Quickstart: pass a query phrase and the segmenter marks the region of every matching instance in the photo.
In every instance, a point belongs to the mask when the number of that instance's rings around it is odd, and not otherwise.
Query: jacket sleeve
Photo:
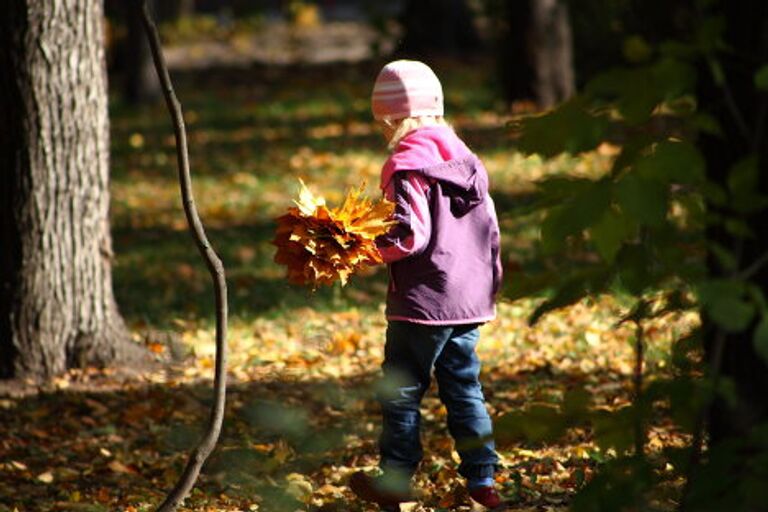
[[[431,216],[429,208],[429,196],[430,184],[427,178],[416,172],[409,171],[396,173],[390,181],[384,192],[387,199],[395,203],[394,217],[397,222],[388,233],[379,237],[376,241],[377,247],[385,263],[391,263],[413,255],[418,254],[426,248],[430,240],[431,232]]]
[[[492,290],[494,295],[496,295],[501,287],[503,276],[503,268],[501,260],[500,239],[500,233],[497,216],[494,203],[489,194],[486,198],[492,223],[491,242],[491,252],[493,268],[493,286]]]

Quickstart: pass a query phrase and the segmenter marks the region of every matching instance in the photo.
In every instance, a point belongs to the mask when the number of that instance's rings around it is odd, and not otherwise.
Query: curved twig
[[[220,433],[224,414],[226,391],[226,354],[227,303],[225,274],[223,265],[207,238],[196,208],[192,190],[186,134],[181,106],[175,94],[163,55],[157,28],[149,13],[146,0],[140,0],[142,22],[148,37],[151,52],[166,103],[173,122],[176,142],[179,180],[183,205],[189,228],[201,255],[205,261],[213,281],[216,304],[216,350],[214,388],[214,402],[205,435],[191,453],[185,469],[177,483],[157,510],[161,512],[175,511],[193,488],[203,464],[215,446]]]

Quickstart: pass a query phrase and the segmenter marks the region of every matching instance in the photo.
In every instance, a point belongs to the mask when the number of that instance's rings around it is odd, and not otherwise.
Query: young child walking
[[[408,483],[423,456],[420,438],[420,403],[435,374],[441,400],[447,408],[449,429],[461,458],[459,473],[465,478],[471,499],[491,509],[502,506],[501,500],[493,485],[498,459],[492,439],[492,427],[479,380],[480,364],[475,349],[479,336],[478,325],[495,318],[494,298],[501,281],[499,233],[494,204],[488,193],[488,177],[482,162],[469,150],[443,118],[443,94],[440,80],[425,63],[401,59],[386,65],[377,76],[372,95],[372,109],[392,152],[382,169],[380,186],[387,198],[395,203],[395,226],[376,242],[390,273],[386,313],[388,322],[383,370],[386,391],[379,396],[384,423],[379,443],[381,476],[374,478],[360,472],[352,476],[349,487],[361,498],[378,504],[386,510],[397,510],[399,503],[411,500]]]

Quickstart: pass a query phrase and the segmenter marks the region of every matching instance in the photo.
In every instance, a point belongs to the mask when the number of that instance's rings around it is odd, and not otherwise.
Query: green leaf
[[[527,322],[531,325],[535,324],[544,314],[556,309],[573,304],[589,293],[597,293],[605,288],[609,281],[609,278],[613,276],[606,267],[600,266],[596,266],[575,272],[572,272],[570,278],[558,287],[553,296],[538,306],[530,316]]]
[[[717,278],[700,282],[696,287],[696,293],[700,303],[705,307],[724,296],[737,297],[742,297],[745,291],[745,286],[743,282],[732,279],[721,278]]]
[[[674,40],[669,40],[661,43],[659,47],[660,54],[668,58],[690,60],[697,56],[697,48],[692,44]]]
[[[716,183],[710,180],[705,180],[700,186],[701,192],[708,201],[717,206],[724,206],[728,200],[727,194],[723,187]]]
[[[722,374],[718,380],[718,382],[715,391],[725,402],[730,408],[735,409],[739,403],[738,392],[736,388],[736,385],[733,379]]]
[[[628,293],[635,295],[640,295],[645,289],[654,284],[651,272],[651,259],[646,249],[641,244],[634,244],[632,245],[624,245],[617,256],[616,266],[618,270],[619,285]]]
[[[735,280],[723,279],[713,279],[700,283],[697,287],[697,294],[702,305],[714,322],[724,329],[730,332],[739,332],[745,330],[754,316],[756,308],[754,304],[744,298],[746,289],[744,283]]]
[[[524,414],[524,418],[523,429],[528,440],[534,442],[553,442],[564,434],[567,427],[569,426],[566,418],[560,414],[558,410],[552,407],[541,405],[533,405]]]
[[[690,356],[699,351],[702,345],[700,330],[696,330],[691,334],[677,340],[672,345],[670,354],[672,363],[675,367],[684,371],[688,371],[693,365],[694,358]]]
[[[759,167],[757,155],[752,154],[742,159],[732,166],[727,177],[727,184],[731,194],[731,204],[734,210],[740,213],[754,213],[763,209],[768,206],[768,196],[759,193]]]
[[[753,345],[757,354],[768,364],[768,316],[763,316],[755,329],[753,336]]]
[[[647,121],[656,107],[663,99],[646,75],[639,75],[637,80],[627,85],[625,93],[618,103],[618,108],[627,124],[636,125]]]
[[[569,420],[554,407],[542,405],[535,405],[523,411],[508,413],[498,418],[494,423],[494,437],[497,443],[502,446],[523,440],[531,442],[552,442],[561,437],[569,426]]]
[[[701,381],[688,377],[678,377],[668,382],[666,388],[671,404],[671,412],[673,420],[687,431],[693,431],[696,427],[697,419],[706,400],[706,396],[708,395],[702,387]]]
[[[649,502],[654,488],[654,472],[649,461],[645,458],[631,457],[620,457],[616,459],[609,459],[596,475],[574,497],[568,510],[575,512],[610,512],[632,510],[656,510]]]
[[[644,178],[633,173],[625,176],[617,183],[615,193],[622,211],[629,217],[639,223],[654,226],[660,226],[665,222],[667,211],[667,187],[664,183],[654,180]]]
[[[628,406],[611,412],[601,411],[594,417],[594,432],[597,444],[603,452],[613,447],[620,454],[632,447],[633,443],[634,425],[634,416],[636,413],[634,406]]]
[[[756,73],[754,79],[755,87],[759,90],[764,91],[768,91],[768,64],[761,67]]]
[[[561,276],[559,271],[557,272],[543,272],[538,274],[532,275],[521,273],[515,275],[514,279],[504,279],[505,284],[503,290],[504,297],[513,300],[534,295],[552,289],[560,282]]]
[[[695,83],[695,72],[692,66],[678,59],[666,57],[656,62],[642,67],[613,69],[599,75],[589,82],[585,88],[585,96],[593,101],[615,103],[624,120],[630,124],[637,124],[647,121],[656,106],[665,101],[672,100],[691,92]]]
[[[645,152],[646,152],[651,145],[656,142],[654,138],[644,134],[638,134],[624,143],[621,149],[621,153],[617,156],[611,169],[611,174],[615,176],[628,167],[634,164],[637,159]]]
[[[757,155],[752,154],[735,163],[729,171],[727,179],[728,188],[733,195],[738,196],[743,196],[748,194],[755,190],[759,183],[759,172]]]
[[[608,122],[606,118],[588,113],[579,99],[574,99],[563,104],[556,109],[543,115],[525,118],[519,125],[521,135],[518,141],[518,148],[523,152],[529,154],[538,154],[544,157],[552,157],[564,152],[575,154],[591,150],[597,147],[603,139],[608,127]]]
[[[670,100],[681,96],[693,92],[696,82],[696,72],[694,67],[683,60],[670,58],[664,58],[652,66],[651,70],[654,86],[659,89],[658,94],[665,100]]]
[[[768,302],[766,298],[762,288],[757,284],[753,282],[747,282],[745,286],[746,286],[746,292],[747,294],[756,306],[761,315],[765,316],[768,315]]]
[[[624,120],[631,124],[638,124],[648,119],[655,107],[661,102],[662,98],[654,86],[652,74],[648,66],[638,68],[626,69],[622,68],[610,70],[597,76],[586,85],[585,92],[588,98],[599,101],[605,101],[615,103]]]
[[[563,413],[568,417],[575,420],[581,419],[585,417],[592,401],[592,394],[583,387],[578,387],[564,392],[563,403]]]
[[[693,145],[687,142],[668,141],[658,143],[652,154],[641,159],[637,162],[636,167],[639,174],[647,178],[654,179],[665,182],[687,183],[696,184],[701,183],[705,177],[705,161],[699,150]]]
[[[594,185],[595,181],[591,179],[584,179],[574,178],[569,176],[555,175],[543,179],[536,182],[536,187],[538,194],[536,201],[540,205],[545,207],[554,205],[562,202],[590,188]]]
[[[736,257],[732,252],[720,244],[715,242],[709,242],[707,245],[712,255],[714,255],[723,270],[730,272],[736,271],[738,265]]]
[[[751,227],[742,219],[734,217],[728,217],[723,223],[725,230],[730,234],[738,238],[755,238],[755,234]]]
[[[633,35],[626,38],[623,43],[623,53],[624,57],[628,62],[635,63],[645,62],[649,60],[652,54],[652,49],[646,40],[641,36],[637,35]]]
[[[711,55],[724,48],[723,35],[727,26],[724,16],[709,16],[700,20],[697,27],[696,39],[701,52],[707,55]]]
[[[583,280],[577,279],[573,279],[558,288],[554,296],[538,306],[530,316],[527,323],[532,326],[545,314],[556,309],[576,303],[588,293],[586,284]]]
[[[600,221],[590,228],[590,234],[600,256],[608,263],[612,263],[623,242],[627,239],[636,235],[636,225],[629,220],[622,212],[613,211],[608,209]]]
[[[606,181],[593,182],[591,186],[580,191],[568,201],[562,205],[552,209],[542,224],[541,232],[543,251],[551,254],[563,245],[567,237],[580,233],[585,229],[599,221],[610,204],[611,184]]]
[[[691,123],[699,132],[716,136],[722,136],[723,132],[722,128],[718,120],[713,116],[705,112],[698,112],[691,118]]]

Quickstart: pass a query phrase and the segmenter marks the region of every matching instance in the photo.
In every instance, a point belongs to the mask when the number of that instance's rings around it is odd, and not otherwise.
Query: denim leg
[[[431,328],[412,323],[392,321],[388,325],[386,339],[382,389],[378,395],[382,410],[383,424],[379,445],[381,460],[380,465],[385,472],[396,472],[408,477],[412,476],[422,458],[423,454],[420,438],[420,404],[424,394],[430,385],[432,368],[434,361],[448,337],[448,330],[440,328]]]
[[[456,326],[435,363],[435,374],[439,387],[439,394],[448,411],[448,423],[449,429],[456,442],[456,446],[462,461],[458,472],[471,481],[491,478],[495,472],[498,459],[492,437],[492,423],[486,408],[481,385],[479,381],[480,365],[475,349],[479,336],[477,326]]]

